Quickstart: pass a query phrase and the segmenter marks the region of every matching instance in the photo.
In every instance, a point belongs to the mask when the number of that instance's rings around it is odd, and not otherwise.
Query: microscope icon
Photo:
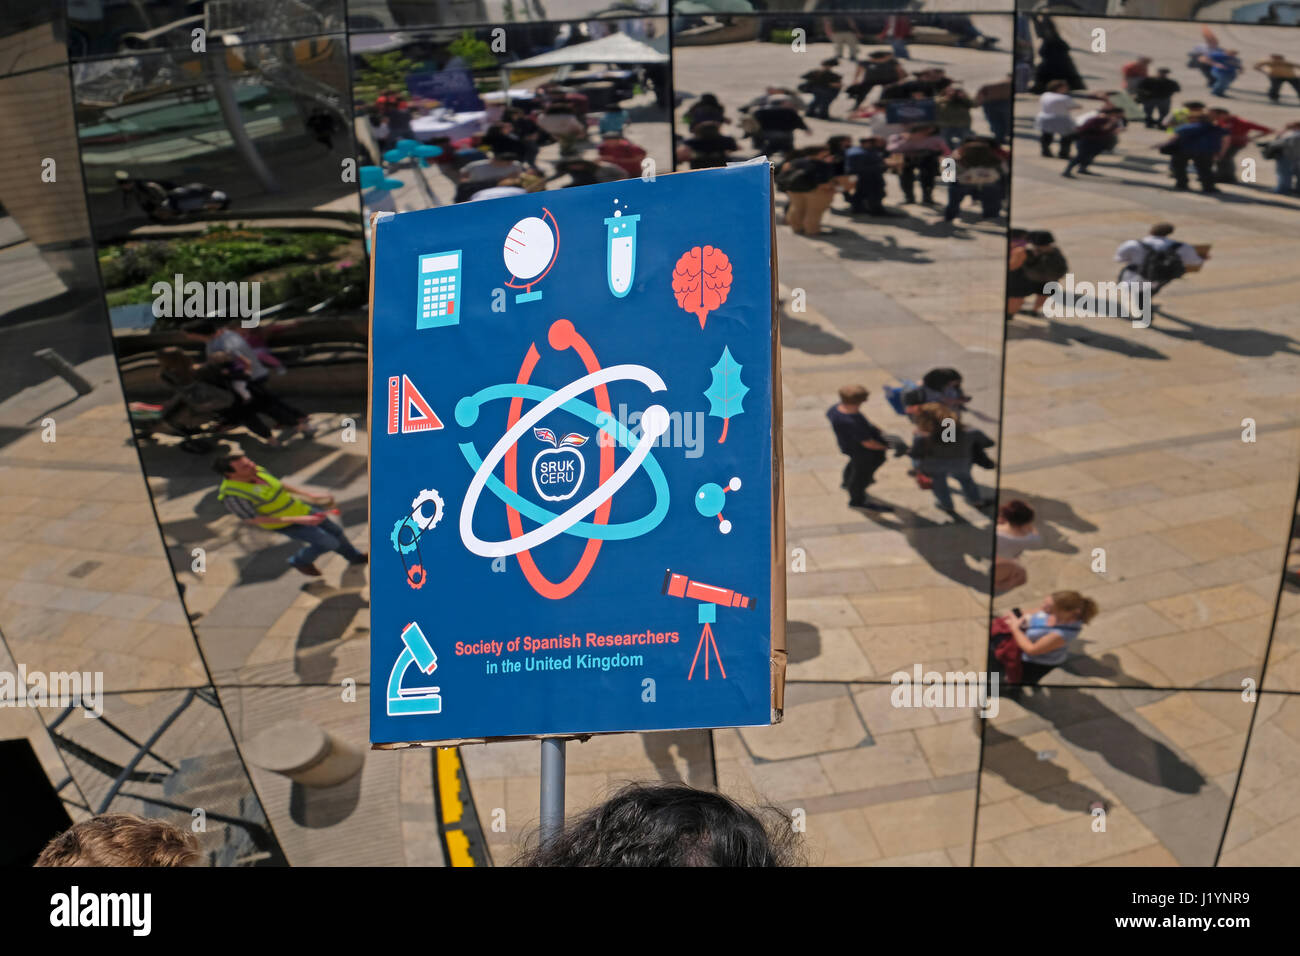
[[[387,712],[388,716],[434,714],[441,713],[442,701],[439,687],[421,686],[402,688],[402,680],[409,667],[414,665],[423,673],[432,674],[437,666],[437,656],[417,623],[411,622],[402,629],[401,637],[405,646],[397,657],[389,678],[387,689]]]

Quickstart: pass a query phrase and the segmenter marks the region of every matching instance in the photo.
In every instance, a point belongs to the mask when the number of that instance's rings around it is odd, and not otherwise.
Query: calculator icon
[[[462,254],[461,250],[421,255],[419,261],[417,300],[417,329],[423,329],[459,325],[460,299],[459,290]]]

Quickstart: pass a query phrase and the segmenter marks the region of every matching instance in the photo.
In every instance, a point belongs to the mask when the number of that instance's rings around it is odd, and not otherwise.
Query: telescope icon
[[[701,636],[687,677],[691,680],[702,650],[704,654],[704,679],[709,680],[709,659],[711,650],[724,680],[726,676],[712,627],[716,620],[717,606],[745,610],[754,610],[757,602],[752,598],[731,589],[692,580],[689,576],[667,569],[662,587],[662,593],[668,596],[699,601],[698,620],[703,626]]]

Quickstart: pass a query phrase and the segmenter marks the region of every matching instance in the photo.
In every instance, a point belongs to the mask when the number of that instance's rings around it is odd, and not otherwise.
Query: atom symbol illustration
[[[492,400],[511,399],[506,431],[481,460],[471,441],[458,446],[474,474],[459,511],[459,533],[467,550],[484,557],[516,556],[527,581],[540,596],[561,600],[576,591],[590,573],[604,540],[631,540],[656,528],[667,514],[670,497],[665,475],[651,452],[656,441],[669,427],[669,414],[662,405],[652,404],[641,413],[642,435],[637,439],[612,416],[607,384],[620,381],[638,381],[654,393],[668,388],[656,372],[644,366],[628,364],[602,368],[589,344],[567,319],[552,323],[547,342],[559,353],[572,348],[582,361],[587,374],[556,390],[529,384],[540,357],[535,342],[529,346],[515,383],[489,386],[461,399],[454,408],[457,424],[466,429],[477,423],[481,406]],[[597,488],[559,515],[518,495],[517,444],[541,420],[558,409],[576,415],[614,439],[600,441]],[[538,569],[530,551],[564,533],[587,539],[583,552],[572,572],[561,581],[551,581]],[[652,509],[635,520],[609,524],[613,496],[644,466],[656,493]],[[486,488],[505,505],[510,537],[499,541],[484,541],[474,533],[472,525],[479,498]],[[622,464],[614,468],[615,443],[630,453]],[[539,526],[525,533],[522,520],[525,515]],[[498,463],[504,463],[504,482],[492,475]],[[595,406],[577,398],[589,391],[594,392]],[[538,403],[521,415],[524,398]]]

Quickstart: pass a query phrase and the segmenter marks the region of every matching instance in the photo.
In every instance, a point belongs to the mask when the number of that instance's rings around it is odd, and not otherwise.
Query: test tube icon
[[[610,291],[616,297],[621,298],[626,296],[630,290],[635,273],[636,261],[636,236],[640,215],[624,215],[617,209],[613,216],[604,219],[607,229],[607,278]]]

